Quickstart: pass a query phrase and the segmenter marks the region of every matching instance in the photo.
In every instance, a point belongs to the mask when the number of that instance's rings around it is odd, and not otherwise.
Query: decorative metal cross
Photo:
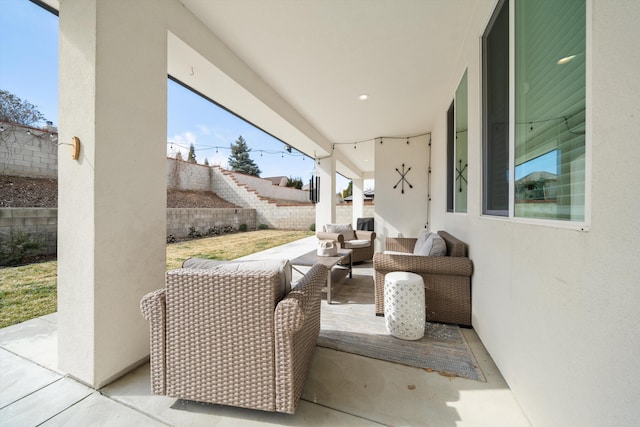
[[[411,169],[411,167],[410,167],[405,171],[405,165],[403,162],[402,167],[402,172],[397,168],[395,168],[396,172],[400,173],[401,178],[393,187],[395,190],[399,184],[402,183],[401,189],[401,193],[404,194],[404,183],[406,182],[409,187],[410,188],[414,188],[413,187],[405,178],[408,173]]]
[[[457,174],[456,181],[460,180],[459,185],[459,192],[462,192],[462,181],[464,181],[466,185],[467,184],[467,180],[464,176],[463,174],[464,172],[467,168],[468,164],[465,164],[463,168],[462,164],[462,160],[460,158],[459,161],[460,167],[456,169]]]

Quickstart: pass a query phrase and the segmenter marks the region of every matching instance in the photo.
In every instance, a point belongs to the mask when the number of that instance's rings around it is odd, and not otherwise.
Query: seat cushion
[[[371,246],[371,241],[369,240],[360,240],[352,239],[354,240],[345,241],[344,246],[345,249],[353,249],[369,247]]]
[[[331,233],[335,233],[344,235],[344,242],[357,239],[356,238],[354,231],[351,224],[325,224],[325,231]]]
[[[197,258],[190,258],[184,261],[182,267],[190,269],[200,269],[213,270],[223,272],[248,271],[277,271],[279,275],[283,294],[282,296],[286,295],[291,289],[292,273],[292,268],[288,259],[246,260],[233,260],[229,261],[213,260]]]

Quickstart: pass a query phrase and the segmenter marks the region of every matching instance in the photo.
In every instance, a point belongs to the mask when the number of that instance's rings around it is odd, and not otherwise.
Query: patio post
[[[156,3],[151,1],[66,0],[60,2],[59,79],[59,140],[62,144],[58,158],[59,188],[58,233],[58,363],[60,370],[95,388],[99,388],[146,359],[149,353],[148,325],[140,313],[139,302],[145,293],[163,286],[166,254],[166,217],[167,37],[164,21],[158,17]],[[79,141],[79,157],[72,159],[69,146],[75,136]]]
[[[319,202],[316,206],[316,230],[322,230],[323,225],[330,223],[334,223],[336,218],[336,184],[335,180],[336,172],[336,161],[333,156],[324,159],[318,160],[316,166],[316,172],[318,177],[320,177],[320,198]]]
[[[364,180],[361,178],[354,178],[352,181],[352,223],[355,228],[357,223],[357,219],[364,217],[364,191],[363,193]]]

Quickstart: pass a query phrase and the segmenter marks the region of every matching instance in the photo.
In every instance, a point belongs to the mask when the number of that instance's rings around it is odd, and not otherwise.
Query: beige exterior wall
[[[637,181],[640,150],[636,137],[640,132],[640,86],[637,73],[640,68],[640,56],[627,54],[637,50],[637,20],[640,15],[640,3],[631,0],[587,1],[587,84],[587,196],[588,226],[529,220],[482,216],[481,62],[480,39],[496,1],[485,0],[477,4],[478,13],[468,30],[459,62],[452,67],[448,93],[440,99],[442,113],[432,131],[432,230],[445,229],[468,243],[473,264],[473,325],[533,425],[542,426],[579,426],[634,425],[640,416],[636,402],[640,394],[640,381],[632,373],[640,371],[637,304],[640,299],[640,265],[635,259],[640,247],[637,216],[640,209],[640,199],[634,196],[630,186]],[[469,175],[468,214],[446,213],[446,113],[464,69],[468,68],[469,96]],[[388,172],[376,166],[376,220],[384,215],[384,229],[415,233],[421,221],[406,218],[380,180]],[[425,204],[419,203],[412,207],[412,215],[421,219],[426,216]],[[406,160],[406,153],[387,153],[396,165]]]
[[[156,1],[64,0],[60,2],[59,37],[59,141],[69,141],[75,136],[81,140],[80,157],[75,161],[69,156],[58,156],[59,195],[58,202],[58,358],[60,370],[98,389],[137,364],[144,362],[149,355],[148,324],[140,314],[139,303],[143,295],[164,285],[166,249],[166,166],[167,32],[161,6]]]

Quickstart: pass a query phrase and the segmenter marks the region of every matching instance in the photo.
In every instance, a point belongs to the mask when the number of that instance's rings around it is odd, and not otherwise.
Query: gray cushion
[[[351,224],[327,224],[325,227],[325,231],[331,233],[335,233],[344,235],[344,241],[356,240],[356,237],[354,231]]]
[[[433,235],[431,249],[428,256],[447,256],[447,248],[446,243],[443,238],[436,234]]]
[[[424,232],[419,235],[416,241],[414,248],[413,254],[418,255],[424,256],[428,256],[430,250],[430,246],[426,247],[427,242],[428,238],[434,234],[429,232]]]
[[[438,234],[434,233],[430,233],[420,236],[416,242],[414,249],[414,254],[422,256],[446,256],[447,250],[446,244],[444,240]]]
[[[190,258],[184,261],[182,267],[192,269],[202,269],[213,270],[223,272],[250,271],[277,271],[279,275],[283,291],[285,295],[291,290],[292,270],[291,264],[288,259],[246,260],[247,261],[237,260],[225,261],[196,258]]]

